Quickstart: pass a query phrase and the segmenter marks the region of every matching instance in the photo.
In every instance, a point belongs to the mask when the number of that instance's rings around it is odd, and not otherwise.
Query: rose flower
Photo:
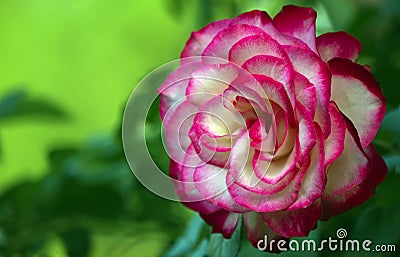
[[[171,158],[170,174],[175,180],[175,189],[182,202],[201,216],[212,227],[214,232],[229,238],[237,226],[239,219],[243,219],[250,242],[254,245],[266,235],[271,239],[307,236],[316,226],[318,220],[324,220],[354,208],[370,198],[387,173],[387,166],[371,144],[385,115],[385,99],[379,85],[367,66],[359,65],[356,61],[361,49],[361,42],[345,32],[334,32],[316,36],[315,28],[316,12],[312,9],[286,5],[273,19],[265,12],[256,10],[242,14],[235,18],[217,21],[192,34],[181,55],[181,64],[160,87],[160,111],[165,129],[167,147]]]

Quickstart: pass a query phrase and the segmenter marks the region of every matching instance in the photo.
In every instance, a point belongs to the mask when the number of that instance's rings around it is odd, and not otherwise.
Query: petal
[[[283,34],[282,32],[277,29],[268,13],[264,11],[256,10],[246,12],[233,19],[230,25],[241,24],[245,24],[258,27],[260,28],[274,39],[281,45],[292,45],[294,46],[308,48],[308,47],[304,42],[297,38]]]
[[[249,210],[237,204],[232,198],[227,189],[226,180],[227,170],[213,165],[206,164],[196,168],[194,175],[194,179],[196,187],[199,191],[208,201],[225,209],[231,212],[245,212]]]
[[[192,128],[190,129],[189,136],[198,154],[204,161],[221,167],[225,166],[229,158],[229,152],[236,138],[236,132],[239,128],[244,126],[244,120],[243,124],[239,124],[240,118],[234,116],[241,116],[237,113],[234,113],[225,107],[227,101],[221,96],[217,96],[205,103],[197,110],[197,114],[194,119]]]
[[[190,81],[186,89],[186,95],[190,102],[195,105],[199,106],[205,102],[216,96],[220,95],[230,84],[234,80],[241,74],[240,68],[230,63],[226,64],[217,64],[207,65],[200,68],[192,73]]]
[[[201,217],[206,221],[206,223],[212,226],[212,233],[220,233],[226,238],[230,238],[232,235],[238,223],[239,217],[240,219],[240,214],[235,213],[231,213],[224,210],[220,210],[220,211],[210,214],[201,214],[200,212]]]
[[[266,223],[271,230],[278,234],[288,238],[295,237],[307,237],[310,231],[316,228],[317,223],[321,216],[322,210],[321,201],[317,200],[317,201],[305,208],[289,211],[285,210],[283,211],[263,213],[261,214],[262,218]]]
[[[271,83],[275,81],[281,84],[286,91],[286,93],[293,104],[294,98],[294,89],[292,81],[293,75],[293,70],[291,65],[288,61],[284,59],[266,55],[258,55],[251,58],[245,62],[242,66],[245,70],[249,71],[251,74],[264,75],[259,79],[267,77],[272,78],[269,80],[269,84],[278,84],[276,83]],[[264,90],[266,89],[264,86]]]
[[[212,136],[202,135],[196,130],[197,126],[193,126],[189,133],[189,137],[194,147],[199,158],[201,158],[204,162],[224,168],[227,168],[229,164],[229,160],[230,152],[225,150],[228,148],[224,147],[217,148],[217,142],[212,143]],[[235,138],[228,139],[225,137],[223,141],[229,142]]]
[[[332,216],[340,214],[349,210],[361,204],[373,196],[376,188],[384,179],[388,171],[388,169],[383,159],[376,151],[372,145],[371,145],[364,149],[369,161],[369,165],[368,172],[366,178],[362,182],[362,183],[342,193],[331,198],[323,197],[323,220],[327,220]]]
[[[283,190],[294,178],[297,172],[293,172],[286,176],[280,181],[274,184],[267,184],[263,182],[255,175],[251,163],[252,158],[253,160],[254,152],[251,148],[250,150],[248,144],[248,139],[245,131],[238,139],[234,148],[231,153],[231,164],[227,176],[227,184],[230,185],[233,183],[235,183],[247,190],[255,193],[260,194],[260,197],[264,197],[261,195],[271,195],[279,192]]]
[[[376,134],[383,119],[386,110],[384,97],[381,88],[371,73],[361,66],[352,62],[351,60],[337,58],[329,61],[329,66],[332,73],[332,99],[337,105],[342,113],[351,120],[357,130],[362,146],[365,147],[371,143]]]
[[[269,195],[252,192],[246,189],[238,184],[234,183],[228,187],[228,189],[233,199],[240,205],[252,210],[259,212],[268,212],[282,210],[288,207],[296,200],[301,183],[301,180],[304,175],[305,171],[304,169],[297,170],[291,171],[296,173],[296,175],[289,183],[284,189],[274,194]]]
[[[189,60],[186,64],[182,65],[169,75],[166,80],[162,83],[158,89],[158,93],[160,94],[160,111],[161,117],[163,120],[165,115],[173,106],[176,108],[178,103],[182,102],[186,100],[185,91],[188,84],[190,80],[191,74],[200,67],[203,65],[197,60],[191,59],[189,63]]]
[[[201,55],[205,56],[209,56],[218,57],[223,59],[228,60],[229,52],[233,45],[240,40],[245,37],[260,34],[266,33],[261,29],[257,27],[247,25],[239,24],[237,25],[231,26],[219,32],[213,39]]]
[[[316,90],[316,112],[314,120],[319,124],[322,129],[325,139],[330,133],[331,128],[329,115],[328,110],[331,94],[331,75],[328,67],[326,63],[321,60],[319,56],[309,50],[291,46],[284,46],[293,66],[294,70],[301,74],[308,79],[309,82],[313,84]]]
[[[301,187],[296,201],[287,209],[290,210],[295,210],[307,207],[311,204],[316,200],[321,197],[324,191],[326,183],[326,175],[324,167],[324,141],[322,132],[318,125],[316,125],[317,137],[317,143],[310,153],[309,165],[301,183]]]
[[[184,49],[181,55],[181,58],[189,57],[194,56],[201,56],[202,53],[207,46],[212,40],[215,36],[219,32],[227,27],[231,21],[229,18],[225,20],[221,20],[213,22],[208,25],[202,29],[196,32],[193,32],[188,40]]]
[[[241,39],[233,45],[229,52],[229,61],[233,62],[241,66],[244,63],[249,59],[255,56],[260,55],[267,55],[279,58],[288,58],[285,52],[282,48],[279,43],[266,34],[257,35],[249,36]]]
[[[297,106],[296,112],[298,120],[298,142],[300,146],[301,158],[306,158],[309,154],[312,149],[315,145],[317,140],[315,125],[313,122],[312,117],[305,107],[299,103],[295,105]],[[297,161],[300,162],[299,158]]]
[[[185,168],[171,160],[170,165],[170,174],[174,181],[175,190],[183,204],[189,208],[193,210],[201,213],[208,214],[213,213],[221,209],[219,206],[215,205],[204,200],[204,199],[195,187],[193,182],[193,178],[194,168],[187,167]]]
[[[316,34],[315,23],[317,14],[312,8],[308,8],[300,7],[292,5],[288,5],[283,7],[281,11],[274,17],[273,21],[275,26],[282,32],[287,35],[295,37],[301,40],[307,44],[310,49],[316,52]]]
[[[318,51],[322,59],[326,62],[332,59],[337,57],[351,60],[352,61],[356,61],[357,58],[361,51],[362,46],[360,42],[355,38],[346,32],[341,31],[339,32],[333,32],[320,35],[316,40],[317,46]]]
[[[368,160],[361,146],[356,132],[351,122],[347,120],[346,123],[346,131],[344,145],[344,150],[338,159],[337,159],[332,163],[327,172],[327,183],[324,194],[324,197],[329,198],[342,193],[360,184],[364,180],[368,170]]]
[[[243,221],[245,225],[247,231],[247,235],[248,239],[254,247],[256,247],[259,249],[265,248],[264,251],[279,253],[280,252],[277,248],[277,244],[273,244],[273,249],[269,248],[271,240],[275,240],[275,242],[280,240],[284,240],[289,241],[289,239],[277,234],[270,229],[265,223],[262,219],[259,213],[255,212],[249,212],[243,214]]]
[[[284,86],[285,85],[276,81],[280,80],[276,78],[279,76],[274,72],[278,73],[280,68],[275,67],[276,71],[273,71],[273,67],[268,73],[266,72],[267,75],[258,75],[257,71],[262,73],[262,71],[255,69],[253,75],[253,76],[261,86],[263,92],[268,98],[268,100],[273,102],[283,109],[288,120],[290,125],[295,128],[294,119],[293,106],[290,99],[291,93],[294,100],[294,90]],[[284,67],[281,66],[283,74],[288,70]],[[282,78],[281,82],[290,84],[290,82],[285,82],[286,78]],[[252,69],[251,66],[250,62],[247,62],[248,68]],[[290,76],[287,72],[284,76]],[[264,66],[266,70],[270,67]],[[265,60],[262,56],[257,56],[261,58]]]
[[[194,125],[197,125],[201,127],[203,132],[206,133],[217,136],[231,135],[238,129],[244,125],[244,123],[241,124],[237,123],[238,117],[234,117],[240,115],[237,113],[235,113],[225,108],[225,105],[230,104],[221,96],[217,96],[202,105],[198,110],[198,114],[196,116]]]
[[[314,85],[310,83],[306,77],[297,72],[294,72],[294,76],[295,96],[296,100],[304,106],[306,111],[308,112],[310,116],[314,119],[316,110],[317,99],[316,98],[316,90]]]
[[[301,183],[301,187],[296,200],[287,210],[294,210],[298,209],[305,208],[311,204],[316,200],[322,196],[326,183],[326,175],[324,167],[324,147],[323,134],[321,130],[317,124],[315,125],[317,136],[317,142],[310,154],[310,158],[306,167],[306,173],[302,179]]]
[[[198,108],[186,100],[186,101],[179,103],[178,101],[177,107],[168,109],[170,110],[164,116],[163,122],[165,129],[167,148],[168,146],[168,153],[171,159],[180,164],[182,164],[184,158],[186,154],[188,148],[191,143],[190,139],[188,135],[193,123],[194,117],[198,111]]]
[[[290,173],[296,170],[297,157],[299,156],[299,148],[297,144],[290,153],[285,156],[275,160],[269,160],[263,156],[264,155],[257,150],[252,162],[252,166],[254,170],[255,175],[264,182],[268,184],[276,184],[284,178]]]
[[[331,102],[329,108],[329,112],[331,120],[332,130],[331,128],[331,133],[325,142],[325,167],[327,167],[341,155],[344,149],[345,136],[346,132],[346,124],[342,114],[340,112],[334,102]]]

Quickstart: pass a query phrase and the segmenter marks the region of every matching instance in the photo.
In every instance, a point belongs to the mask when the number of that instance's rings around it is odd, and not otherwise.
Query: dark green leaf
[[[400,172],[400,156],[398,155],[387,155],[389,156],[384,156],[384,159],[390,171],[392,169],[398,172]]]
[[[203,239],[193,252],[187,255],[187,257],[203,257],[207,255],[209,245],[208,244],[208,240],[204,239]]]
[[[235,231],[230,239],[226,239],[220,234],[212,234],[210,239],[208,255],[211,257],[236,257],[238,254],[240,249],[241,243],[241,220],[240,220]]]
[[[197,213],[188,225],[183,235],[179,237],[173,246],[169,249],[165,255],[165,257],[179,257],[184,255],[192,251],[195,246],[195,245],[198,240],[202,228],[204,224],[203,220],[202,220],[198,214]]]
[[[26,92],[22,90],[17,90],[10,93],[6,94],[0,102],[0,119],[32,116],[36,117],[37,116],[51,118],[60,118],[64,119],[67,118],[66,112],[53,103],[49,101],[44,99],[40,99],[30,98]]]

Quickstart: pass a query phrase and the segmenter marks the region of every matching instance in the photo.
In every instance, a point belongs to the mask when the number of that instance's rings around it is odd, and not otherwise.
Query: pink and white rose
[[[204,220],[213,227],[213,231],[229,239],[241,217],[247,229],[248,238],[254,245],[267,234],[271,238],[288,238],[308,235],[316,226],[318,220],[324,220],[349,210],[370,198],[387,173],[387,166],[371,144],[385,115],[385,99],[379,85],[367,66],[359,65],[356,61],[361,49],[361,43],[352,36],[344,32],[329,33],[316,37],[315,27],[316,13],[313,9],[286,5],[273,19],[265,12],[256,10],[242,14],[235,18],[217,21],[192,34],[182,53],[181,66],[169,76],[159,89],[160,97],[160,110],[165,128],[168,151],[171,157],[170,174],[176,181],[176,191],[184,204],[199,213]]]

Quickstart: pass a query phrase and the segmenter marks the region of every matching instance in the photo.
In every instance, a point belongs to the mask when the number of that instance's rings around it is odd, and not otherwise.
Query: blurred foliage
[[[26,2],[5,0],[0,3],[0,49],[1,55],[0,68],[4,71],[0,77],[0,186],[0,256],[69,256],[73,257],[104,256],[159,256],[172,257],[235,256],[236,241],[242,240],[239,257],[268,256],[250,246],[243,231],[236,231],[233,239],[226,240],[217,235],[210,236],[210,230],[196,214],[189,223],[192,213],[179,204],[162,199],[148,191],[135,179],[126,163],[122,149],[119,118],[133,82],[137,82],[151,69],[178,56],[189,34],[214,20],[230,17],[251,9],[263,9],[274,15],[285,3],[312,6],[318,10],[318,33],[334,30],[345,30],[358,37],[364,46],[359,62],[369,64],[382,87],[387,100],[388,111],[374,144],[385,159],[391,172],[371,200],[356,208],[327,222],[320,222],[317,229],[311,233],[310,238],[323,239],[335,235],[338,228],[344,227],[352,239],[371,239],[374,243],[395,244],[400,248],[400,202],[399,198],[400,168],[400,89],[397,77],[400,67],[400,2],[396,0],[352,0],[322,1],[212,0],[155,0],[143,2],[123,0],[115,2],[107,0],[95,1],[91,0],[64,2],[30,0]],[[146,136],[150,151],[158,166],[165,172],[168,168],[168,159],[162,147],[157,102],[151,108],[147,121]],[[352,256],[356,253],[335,252],[307,253],[285,253],[280,256]],[[33,124],[40,124],[47,128],[39,134],[32,134]],[[31,156],[42,156],[46,161],[45,167]],[[398,256],[397,253],[374,253],[374,256]],[[29,174],[38,167],[42,168],[36,177]],[[26,87],[19,86],[21,81],[27,81]],[[360,252],[356,256],[371,256]]]
[[[127,237],[138,236],[144,236],[149,228],[155,228],[163,233],[169,238],[175,238],[180,230],[181,219],[186,217],[183,207],[177,206],[166,200],[155,196],[136,181],[127,164],[123,153],[121,138],[118,125],[118,132],[111,135],[101,135],[93,138],[83,145],[72,148],[58,149],[52,150],[49,154],[50,169],[46,176],[37,181],[22,181],[4,191],[0,197],[0,256],[32,256],[43,248],[50,237],[55,234],[61,239],[69,256],[89,256],[92,245],[92,233],[96,232],[119,235],[121,231],[115,230],[115,225],[126,226],[123,230]],[[10,119],[25,115],[17,105],[25,92],[19,91],[8,94],[2,104],[9,103],[9,99],[18,99],[6,115]],[[57,108],[49,106],[44,113],[53,113]],[[41,253],[45,256],[54,256],[50,253]],[[39,111],[37,115],[43,114]]]

